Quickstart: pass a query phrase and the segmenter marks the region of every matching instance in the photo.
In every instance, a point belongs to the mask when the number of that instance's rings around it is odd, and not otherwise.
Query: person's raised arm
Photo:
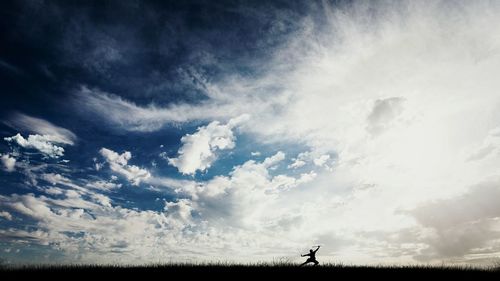
[[[317,246],[317,249],[313,252],[315,253],[319,250],[320,246]]]

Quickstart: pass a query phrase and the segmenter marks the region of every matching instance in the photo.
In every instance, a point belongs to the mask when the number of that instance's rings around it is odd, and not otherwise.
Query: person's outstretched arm
[[[315,253],[319,250],[320,246],[317,246],[317,249],[314,251]]]

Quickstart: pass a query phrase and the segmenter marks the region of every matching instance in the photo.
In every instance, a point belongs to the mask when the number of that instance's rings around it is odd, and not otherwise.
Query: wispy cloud
[[[37,150],[47,157],[58,158],[64,155],[64,145],[74,145],[77,137],[74,133],[67,129],[55,125],[43,119],[33,117],[20,113],[12,113],[8,119],[3,121],[3,123],[13,128],[22,132],[35,133],[33,134],[29,134],[26,138],[20,133],[10,137],[5,137],[4,140],[24,148]]]
[[[0,59],[0,68],[1,68],[17,75],[18,74],[22,74],[23,72],[22,70],[15,66],[5,61]]]
[[[195,104],[179,102],[162,107],[153,103],[147,106],[140,106],[117,95],[90,88],[83,86],[74,94],[72,102],[77,109],[86,113],[96,115],[113,127],[129,131],[149,132],[156,131],[168,124],[180,124],[192,121],[205,121],[216,120],[225,121],[244,115],[276,110],[275,106],[287,97],[277,96],[263,97],[274,89],[271,81],[262,81],[256,86],[254,81],[248,81],[233,77],[234,81],[228,81],[222,85],[204,87],[204,93],[208,98]],[[233,93],[239,93],[235,97]]]
[[[106,121],[114,125],[119,125],[121,129],[132,131],[149,132],[158,130],[167,124],[180,123],[195,120],[206,120],[210,118],[230,116],[230,112],[224,113],[224,111],[219,109],[217,105],[212,103],[207,103],[206,105],[194,106],[187,104],[173,105],[166,108],[161,108],[154,105],[143,107],[137,105],[118,96],[93,89],[83,87],[76,95],[75,103],[80,107],[92,113],[97,114]]]
[[[73,145],[77,138],[75,134],[69,130],[55,125],[43,119],[33,117],[20,113],[14,113],[7,120],[3,122],[11,127],[21,131],[33,133],[41,135],[50,136],[51,141],[64,144]]]

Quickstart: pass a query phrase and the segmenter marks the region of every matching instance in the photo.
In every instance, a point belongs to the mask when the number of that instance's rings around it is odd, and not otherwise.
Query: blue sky
[[[283,257],[299,262],[299,254],[313,245],[322,244],[320,259],[362,264],[439,262],[490,264],[500,251],[498,194],[500,154],[498,78],[500,41],[490,27],[499,25],[500,6],[491,2],[319,1],[171,1],[14,1],[3,4],[1,15],[0,75],[1,87],[0,120],[0,258],[9,263],[142,263],[179,261],[262,261]]]

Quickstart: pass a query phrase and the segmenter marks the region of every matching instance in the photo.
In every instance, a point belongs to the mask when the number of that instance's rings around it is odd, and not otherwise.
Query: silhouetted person
[[[311,248],[310,251],[308,254],[301,255],[301,257],[309,256],[309,258],[303,263],[299,266],[304,266],[306,264],[311,262],[314,263],[315,266],[319,264],[319,263],[316,259],[315,255],[318,250],[319,250],[320,246],[317,246],[316,250],[313,251]]]

